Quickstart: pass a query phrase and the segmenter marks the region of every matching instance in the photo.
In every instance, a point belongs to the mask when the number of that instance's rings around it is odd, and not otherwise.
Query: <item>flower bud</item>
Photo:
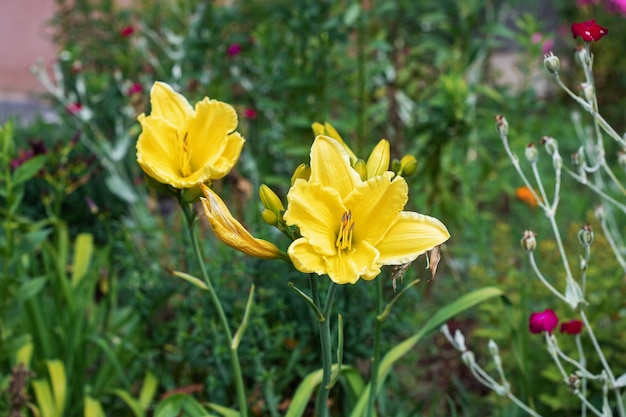
[[[493,339],[490,339],[488,343],[488,349],[491,355],[495,357],[499,355],[499,351],[498,347],[496,343]]]
[[[368,176],[367,169],[367,165],[365,161],[361,159],[357,159],[355,163],[353,168],[356,170],[362,180],[365,181],[367,180],[367,174]]]
[[[584,66],[589,64],[590,62],[590,57],[583,45],[578,45],[576,49],[575,56],[575,60],[579,65]]]
[[[584,82],[580,84],[579,89],[583,98],[589,103],[593,103],[595,95],[595,91],[593,85],[588,82]]]
[[[311,168],[308,164],[302,163],[296,169],[291,179],[291,183],[292,187],[293,185],[297,179],[303,179],[306,181],[308,181],[310,177],[311,172]]]
[[[538,158],[538,151],[534,143],[531,143],[526,147],[525,152],[525,156],[528,161],[532,164],[536,163],[536,162]]]
[[[545,148],[548,154],[552,155],[556,152],[558,152],[558,145],[557,141],[553,138],[548,136],[543,136],[541,139],[541,143]]]
[[[373,150],[368,158],[366,166],[367,168],[367,178],[371,178],[379,176],[388,171],[389,167],[390,159],[390,145],[388,141],[382,138]]]
[[[495,118],[496,123],[496,127],[498,134],[502,137],[504,137],[508,135],[508,123],[506,119],[503,115],[496,115]]]
[[[586,248],[590,246],[594,239],[594,233],[591,226],[589,224],[585,224],[578,233],[578,239],[582,246]]]
[[[401,172],[401,162],[397,159],[394,158],[391,163],[391,170],[397,175],[402,175]]]
[[[594,210],[594,214],[597,220],[602,221],[605,219],[605,213],[604,209],[602,205],[598,205]]]
[[[262,184],[259,190],[259,195],[262,203],[265,208],[277,214],[285,210],[283,205],[279,197],[266,185]]]
[[[537,243],[536,240],[536,235],[533,231],[529,230],[526,230],[523,232],[523,236],[521,240],[521,245],[525,250],[529,252],[533,251],[536,247]]]
[[[544,55],[544,65],[547,70],[552,74],[556,74],[559,72],[560,68],[560,62],[558,57],[556,56],[551,52],[547,53],[549,54]]]
[[[553,156],[553,166],[555,170],[556,171],[560,171],[562,168],[562,158],[559,153],[555,153]]]
[[[409,177],[413,175],[417,172],[418,163],[416,158],[412,155],[406,155],[401,158],[400,163],[400,169],[398,175],[405,177]]]
[[[262,216],[263,221],[269,225],[274,226],[278,225],[279,221],[279,218],[277,214],[272,211],[268,209],[264,209],[261,213],[261,218]]]

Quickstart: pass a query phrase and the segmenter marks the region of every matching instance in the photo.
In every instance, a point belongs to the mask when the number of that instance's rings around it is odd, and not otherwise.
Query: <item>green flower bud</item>
[[[593,103],[594,98],[595,96],[595,92],[594,88],[592,84],[587,82],[584,82],[580,84],[579,89],[581,92],[582,97],[589,103]]]
[[[496,127],[498,134],[502,137],[506,137],[508,134],[508,123],[506,119],[503,115],[496,115],[495,118],[496,123]]]
[[[594,239],[594,233],[591,226],[589,224],[585,224],[581,229],[578,234],[578,239],[582,246],[586,248],[590,246]]]
[[[532,164],[536,163],[536,162],[538,158],[538,153],[539,153],[536,147],[533,143],[531,143],[526,147],[525,152],[525,156],[528,161]]]
[[[355,163],[353,168],[356,170],[360,177],[363,181],[366,181],[368,177],[366,176],[368,175],[367,170],[367,165],[365,161],[361,159],[357,159]]]
[[[536,234],[530,230],[526,230],[523,232],[523,236],[521,240],[521,245],[525,250],[529,252],[533,251],[536,247],[537,243],[535,238]]]
[[[279,222],[279,218],[276,213],[268,209],[264,209],[261,213],[261,216],[264,222],[272,226],[276,226]]]
[[[259,190],[259,195],[262,203],[265,208],[268,209],[277,214],[285,210],[283,205],[279,197],[266,185],[262,184]]]
[[[545,148],[548,154],[552,155],[556,152],[558,152],[558,145],[557,141],[553,138],[548,136],[545,136],[541,138],[541,143]]]
[[[291,179],[291,183],[292,187],[293,185],[297,179],[303,179],[307,181],[309,180],[311,172],[311,168],[308,164],[302,163],[296,169]]]
[[[367,178],[371,178],[379,176],[388,171],[389,167],[390,159],[390,145],[388,141],[382,138],[372,151],[367,161]]]
[[[413,175],[417,172],[418,164],[417,159],[412,155],[404,155],[400,161],[400,171],[399,175],[405,177],[409,177]]]
[[[551,52],[547,53],[549,54],[544,55],[544,65],[547,70],[552,74],[556,74],[559,72],[560,68],[560,62],[558,57],[556,56]]]

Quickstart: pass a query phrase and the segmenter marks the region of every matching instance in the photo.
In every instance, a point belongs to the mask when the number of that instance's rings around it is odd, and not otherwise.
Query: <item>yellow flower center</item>
[[[344,212],[341,219],[341,224],[339,232],[337,238],[336,242],[336,246],[340,251],[349,250],[351,249],[352,239],[354,227],[354,223],[351,217],[351,211],[349,210]]]
[[[179,159],[179,165],[182,177],[186,177],[192,174],[193,171],[191,165],[191,150],[188,149],[187,142],[187,131],[181,141],[180,147],[181,151]]]

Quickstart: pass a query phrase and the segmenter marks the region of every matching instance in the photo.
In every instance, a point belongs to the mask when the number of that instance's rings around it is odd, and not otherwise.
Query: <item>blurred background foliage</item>
[[[390,139],[394,159],[410,153],[418,157],[418,174],[409,179],[412,210],[442,218],[452,234],[436,279],[432,283],[421,259],[405,274],[404,281],[423,280],[396,305],[383,333],[387,348],[415,332],[436,308],[472,289],[495,284],[507,291],[508,303],[491,302],[457,319],[452,326],[463,329],[473,345],[485,349],[488,337],[498,342],[518,395],[547,415],[569,416],[578,405],[543,365],[548,360],[540,341],[527,333],[527,316],[534,310],[558,307],[534,280],[518,243],[524,228],[537,231],[547,275],[558,277],[560,272],[541,212],[515,194],[520,184],[493,129],[495,113],[508,116],[513,147],[520,156],[526,145],[548,135],[559,138],[563,156],[578,149],[570,117],[574,105],[555,91],[542,67],[542,54],[553,49],[561,58],[564,77],[574,85],[583,78],[571,58],[576,43],[569,32],[570,22],[596,18],[610,33],[593,47],[601,105],[618,128],[623,126],[624,75],[618,71],[625,34],[618,31],[625,16],[603,2],[558,2],[547,4],[497,0],[387,1],[250,0],[246,1],[136,0],[124,9],[111,0],[58,0],[59,12],[51,23],[60,52],[53,71],[34,70],[45,86],[57,119],[4,127],[1,194],[3,268],[0,359],[3,369],[11,369],[19,357],[27,356],[37,379],[46,378],[52,390],[60,383],[49,361],[60,359],[70,379],[66,407],[57,415],[81,416],[91,397],[100,401],[108,415],[132,415],[121,391],[137,397],[148,370],[159,382],[154,403],[169,393],[188,393],[200,400],[230,405],[234,400],[225,351],[214,313],[200,292],[174,277],[167,270],[197,272],[175,201],[148,188],[135,161],[134,143],[139,132],[136,115],[149,112],[149,88],[155,80],[167,81],[193,102],[205,96],[234,104],[247,144],[237,169],[215,185],[239,219],[258,235],[287,245],[262,223],[256,189],[264,182],[284,197],[294,168],[308,158],[314,121],[330,121],[362,159],[380,138]],[[254,415],[277,415],[270,409],[285,410],[298,382],[320,363],[312,317],[286,284],[303,278],[287,266],[250,259],[218,243],[204,224],[202,233],[206,258],[234,325],[242,314],[249,285],[257,285],[255,312],[240,353]],[[442,337],[433,336],[398,366],[381,397],[389,415],[519,416],[523,413],[477,384]],[[600,339],[615,348],[608,359],[624,370],[626,359],[618,347],[624,342],[623,275],[599,235],[588,275]],[[346,323],[345,361],[367,373],[373,322],[372,285],[363,282],[340,289],[338,307]],[[594,225],[591,211],[596,201],[567,178],[560,219],[572,255],[578,252],[575,234],[586,221]],[[91,270],[81,282],[61,293],[78,257],[71,254],[77,239],[91,235],[93,253],[86,258]],[[16,370],[0,378],[0,412],[16,407],[10,389]],[[341,390],[333,392],[333,411],[344,416]],[[31,160],[39,148],[40,158],[18,174],[25,179],[15,182],[19,167]],[[42,401],[28,384],[23,386],[37,405]],[[395,295],[386,276],[387,301]],[[507,67],[499,63],[514,57]]]

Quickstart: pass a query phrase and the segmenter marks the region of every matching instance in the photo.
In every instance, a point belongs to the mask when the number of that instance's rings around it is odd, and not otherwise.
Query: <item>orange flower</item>
[[[538,207],[538,202],[535,196],[529,187],[525,186],[517,188],[515,194],[517,198],[524,203],[531,207]]]

